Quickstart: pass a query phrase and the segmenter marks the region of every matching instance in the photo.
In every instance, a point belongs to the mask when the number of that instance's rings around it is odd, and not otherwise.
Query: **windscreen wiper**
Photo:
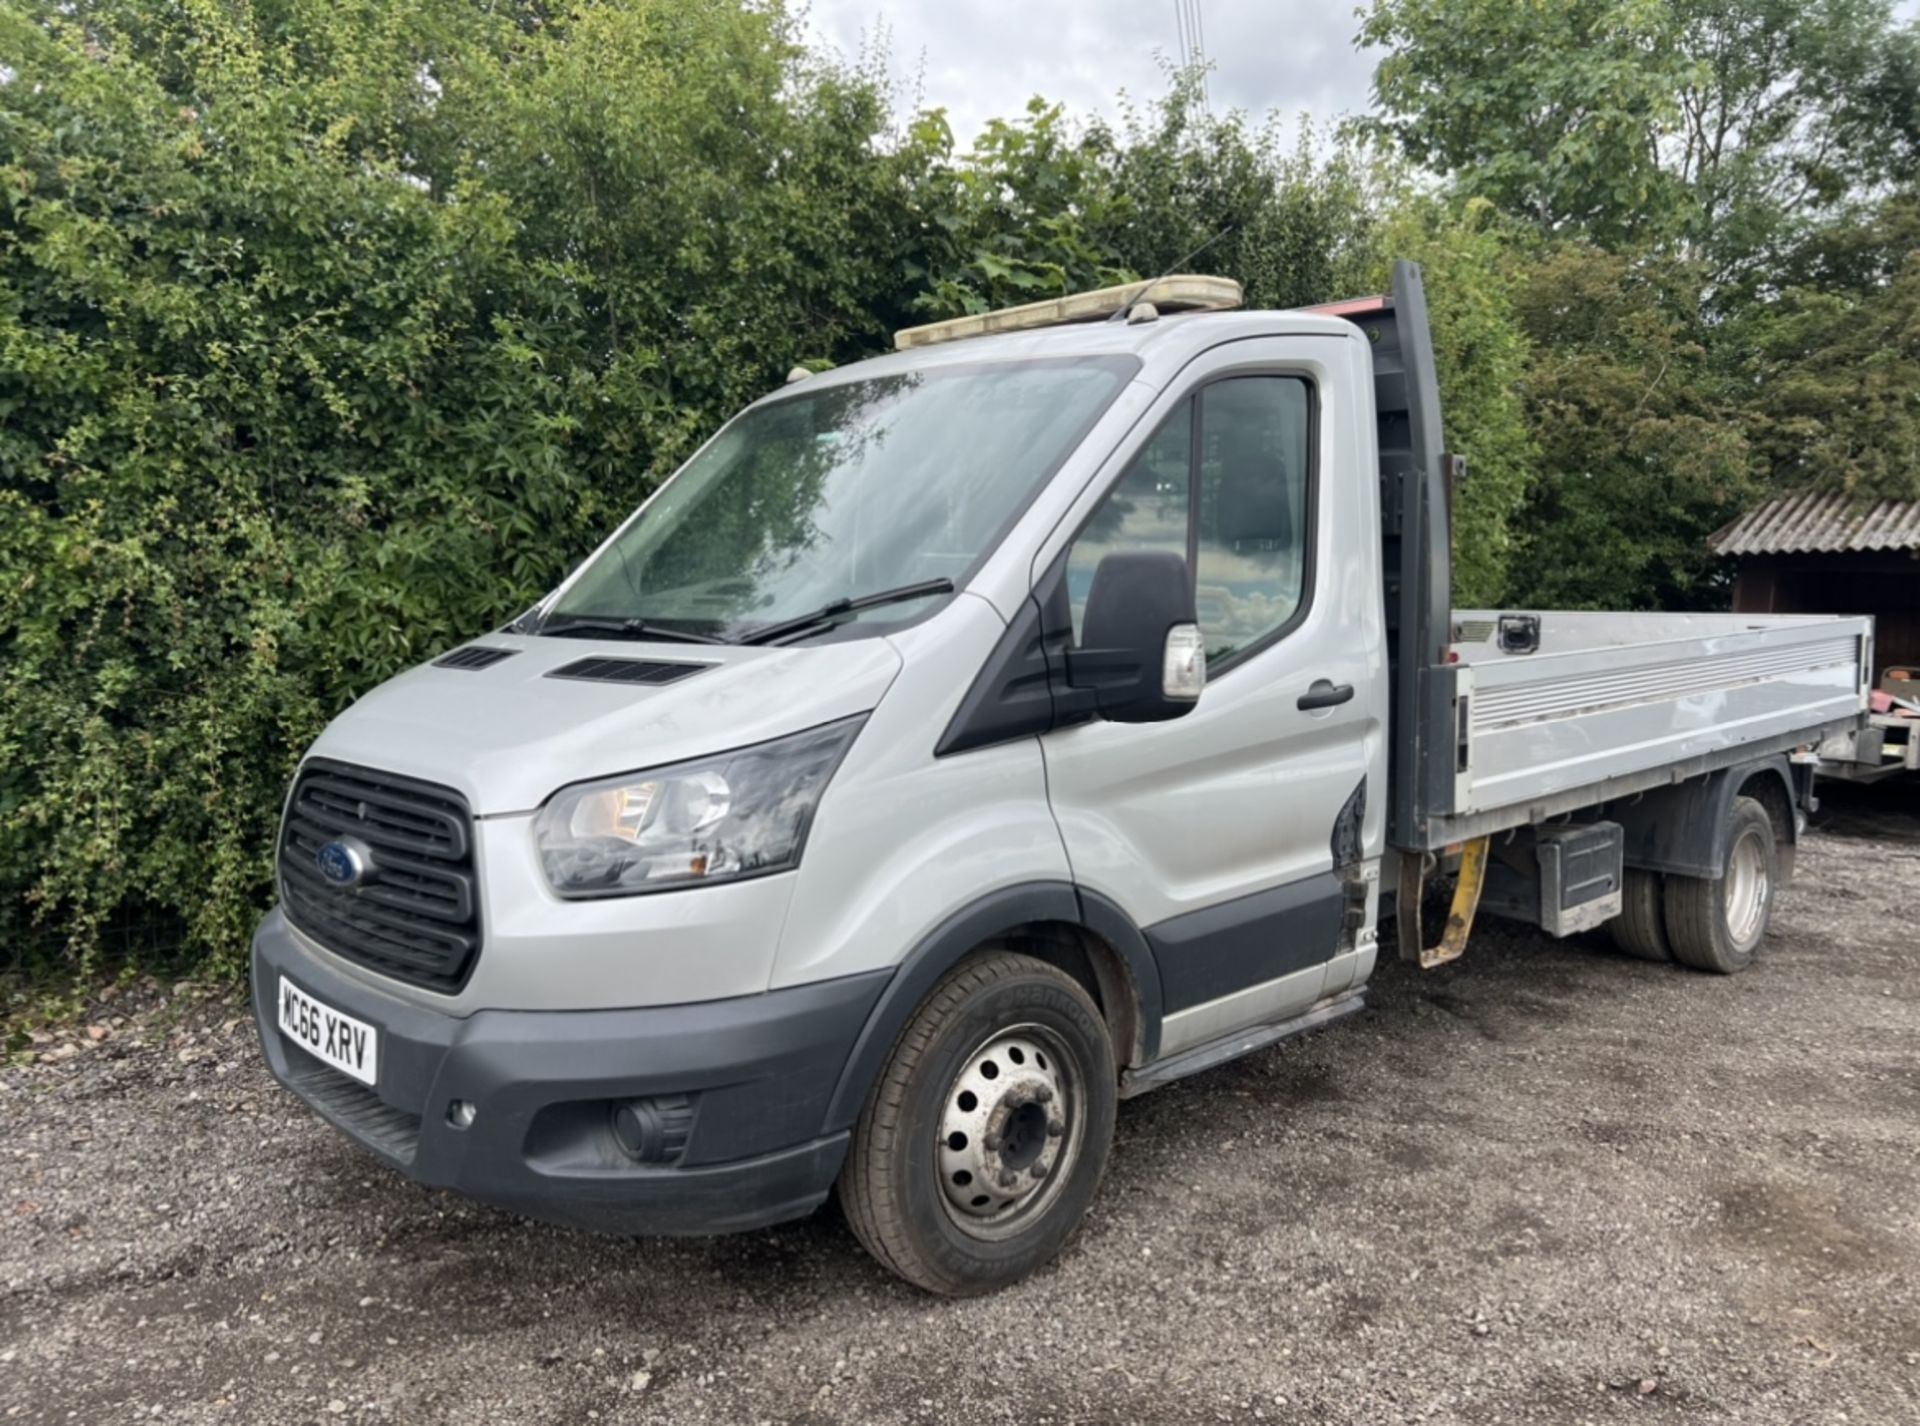
[[[766,644],[830,626],[842,616],[881,606],[952,592],[955,587],[952,579],[940,577],[866,595],[835,600],[810,613],[754,629],[741,636],[738,642],[745,644]]]
[[[623,619],[561,616],[566,621],[556,624],[551,617],[536,630],[539,635],[565,637],[606,637],[632,639],[649,639],[707,644],[726,644],[728,640],[716,636],[657,625],[639,618]]]

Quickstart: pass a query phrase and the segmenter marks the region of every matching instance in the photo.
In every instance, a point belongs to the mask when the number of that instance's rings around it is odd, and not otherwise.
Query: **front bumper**
[[[745,1230],[804,1215],[824,1201],[845,1157],[848,1133],[821,1133],[828,1105],[848,1056],[891,972],[884,971],[725,1000],[653,1008],[583,1011],[480,1011],[458,1019],[382,992],[304,943],[275,909],[255,932],[251,989],[263,1050],[274,1076],[336,1128],[411,1178],[563,1226],[631,1234],[695,1234]],[[341,1075],[286,1040],[277,1027],[276,1003],[282,974],[317,999],[376,1027],[380,1037],[377,1084],[370,1089]],[[670,1106],[680,1125],[663,1160],[640,1163],[622,1150],[610,1124],[613,1103],[636,1100]],[[456,1099],[477,1107],[471,1125],[458,1128],[448,1116]]]

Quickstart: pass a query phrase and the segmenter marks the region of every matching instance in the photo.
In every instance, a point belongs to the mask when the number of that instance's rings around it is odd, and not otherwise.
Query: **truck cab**
[[[253,941],[253,990],[264,1052],[277,1078],[343,1132],[408,1176],[550,1221],[618,1233],[719,1232],[807,1214],[837,1188],[856,1235],[888,1268],[937,1293],[981,1292],[1029,1273],[1060,1250],[1097,1190],[1121,1098],[1362,1009],[1386,894],[1400,900],[1395,945],[1418,957],[1425,882],[1459,864],[1461,887],[1539,925],[1578,930],[1638,908],[1653,950],[1667,947],[1667,880],[1689,876],[1730,905],[1729,874],[1746,866],[1744,954],[1756,947],[1807,796],[1791,750],[1857,723],[1868,632],[1857,628],[1660,630],[1661,668],[1746,656],[1716,687],[1769,689],[1752,713],[1676,684],[1660,732],[1589,758],[1606,702],[1554,705],[1553,650],[1495,651],[1527,676],[1503,706],[1552,722],[1580,755],[1535,742],[1506,802],[1471,776],[1521,731],[1473,719],[1477,669],[1446,597],[1448,484],[1418,270],[1402,264],[1391,299],[1320,311],[1240,312],[1231,283],[1185,277],[902,334],[897,353],[791,382],[736,416],[551,595],[516,621],[377,687],[328,726],[295,774],[278,846],[279,903]],[[1678,787],[1714,826],[1703,844],[1655,846]],[[1587,630],[1562,652],[1608,673],[1635,643]]]

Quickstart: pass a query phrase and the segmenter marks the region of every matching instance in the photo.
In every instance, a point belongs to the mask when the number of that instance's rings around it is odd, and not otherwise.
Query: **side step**
[[[1288,1020],[1244,1029],[1202,1044],[1139,1069],[1125,1071],[1120,1078],[1120,1098],[1130,1098],[1198,1072],[1209,1069],[1291,1037],[1328,1025],[1360,1011],[1365,1005],[1364,987],[1348,990]]]

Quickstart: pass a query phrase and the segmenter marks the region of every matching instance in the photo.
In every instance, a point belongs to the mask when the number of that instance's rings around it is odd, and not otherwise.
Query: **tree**
[[[160,922],[192,951],[234,967],[271,882],[277,808],[294,760],[330,715],[381,679],[516,612],[581,556],[718,422],[804,357],[845,360],[883,342],[911,236],[899,162],[881,143],[888,102],[865,78],[813,62],[781,9],[726,0],[617,0],[568,8],[439,0],[274,0],[249,6],[131,0],[0,6],[0,660],[0,940],[15,954],[37,934],[85,966],[116,918]]]
[[[900,123],[876,68],[844,69],[809,56],[778,0],[516,0],[480,7],[463,0],[0,0],[0,793],[0,939],[16,951],[36,938],[87,966],[116,919],[159,920],[192,952],[233,968],[270,885],[277,805],[294,761],[329,716],[378,681],[525,608],[730,413],[798,364],[837,364],[882,350],[897,326],[1160,272],[1184,262],[1239,279],[1256,306],[1290,306],[1381,290],[1393,256],[1425,262],[1451,447],[1471,465],[1457,508],[1456,595],[1462,603],[1650,605],[1715,597],[1700,538],[1759,478],[1895,492],[1913,472],[1917,207],[1871,187],[1912,161],[1911,44],[1870,53],[1878,0],[1820,0],[1828,41],[1768,0],[1740,13],[1799,36],[1770,73],[1826,75],[1791,125],[1736,107],[1717,151],[1680,152],[1682,129],[1721,130],[1699,97],[1758,92],[1731,58],[1763,55],[1748,26],[1727,30],[1724,67],[1692,29],[1706,3],[1380,0],[1370,20],[1399,46],[1382,71],[1383,124],[1412,156],[1458,173],[1460,192],[1423,192],[1397,156],[1203,104],[1193,71],[1113,124],[1082,122],[1040,99],[961,150],[938,112]],[[1735,229],[1758,192],[1769,258],[1734,283],[1695,250]],[[1478,52],[1508,39],[1518,47],[1497,67]]]
[[[909,275],[927,286],[918,306],[933,317],[978,311],[1151,276],[1183,266],[1240,280],[1250,306],[1296,306],[1360,292],[1369,285],[1380,221],[1394,178],[1390,168],[1352,142],[1324,151],[1305,127],[1289,142],[1281,123],[1235,111],[1216,116],[1201,101],[1199,68],[1168,71],[1168,92],[1146,105],[1124,104],[1121,124],[1076,124],[1060,107],[1035,98],[1018,121],[993,120],[966,153],[958,155],[943,113],[924,114],[911,127],[896,160],[916,177],[911,201],[923,236]]]
[[[1537,453],[1520,394],[1531,353],[1517,308],[1522,278],[1507,225],[1484,199],[1458,203],[1408,194],[1395,208],[1382,236],[1372,286],[1385,290],[1392,259],[1407,258],[1422,263],[1449,451],[1466,457],[1467,476],[1454,501],[1453,594],[1455,604],[1469,607],[1497,605],[1506,597],[1512,559],[1519,542],[1514,522],[1535,485]]]
[[[1913,176],[1920,129],[1920,37],[1894,22],[1889,0],[1376,0],[1362,25],[1361,39],[1390,49],[1374,79],[1381,114],[1368,122],[1415,161],[1556,236],[1579,235],[1609,247],[1676,242],[1720,283],[1746,276],[1855,196]]]
[[[1375,155],[1348,141],[1325,147],[1304,123],[1291,141],[1275,115],[1259,121],[1238,110],[1215,116],[1203,101],[1201,68],[1168,71],[1168,92],[1144,107],[1126,102],[1119,130],[1102,134],[1124,223],[1110,238],[1129,266],[1148,276],[1185,264],[1239,279],[1253,307],[1289,307],[1330,300],[1367,290],[1383,214],[1397,178]]]
[[[1550,234],[1583,234],[1608,244],[1669,236],[1686,226],[1688,199],[1685,185],[1662,161],[1661,146],[1680,125],[1679,94],[1699,73],[1685,52],[1674,6],[1659,0],[1376,0],[1363,19],[1359,41],[1388,49],[1376,71],[1373,90],[1380,113],[1363,126],[1395,142],[1413,164],[1447,175],[1465,195],[1482,197]]]
[[[1861,293],[1792,286],[1766,307],[1743,314],[1737,325],[1742,356],[1737,369],[1748,397],[1745,424],[1769,489],[1839,489],[1863,500],[1920,500],[1920,253],[1909,247],[1886,280]],[[1910,229],[1911,215],[1903,212],[1892,218],[1896,232]]]
[[[1515,306],[1534,353],[1521,387],[1528,426],[1538,447],[1538,480],[1514,527],[1522,532],[1508,600],[1533,607],[1642,609],[1709,606],[1724,597],[1705,539],[1757,490],[1738,384],[1715,369],[1700,301],[1703,276],[1699,266],[1666,256],[1610,254],[1582,242],[1547,246],[1529,266]]]
[[[921,290],[914,304],[921,322],[980,312],[1133,280],[1137,274],[1124,266],[1113,237],[1129,221],[1126,203],[1112,185],[1110,139],[1103,129],[1082,130],[1060,107],[1035,97],[1018,120],[992,119],[967,153],[959,155],[944,111],[929,111],[915,119],[900,154],[902,170],[910,175],[918,236],[904,274]]]
[[[1773,256],[1855,195],[1913,176],[1920,93],[1916,83],[1916,33],[1893,26],[1890,0],[1689,0],[1674,7],[1681,26],[1681,47],[1694,63],[1690,81],[1680,93],[1681,128],[1664,142],[1665,158],[1692,196],[1689,236],[1718,276],[1743,275],[1747,264]]]

